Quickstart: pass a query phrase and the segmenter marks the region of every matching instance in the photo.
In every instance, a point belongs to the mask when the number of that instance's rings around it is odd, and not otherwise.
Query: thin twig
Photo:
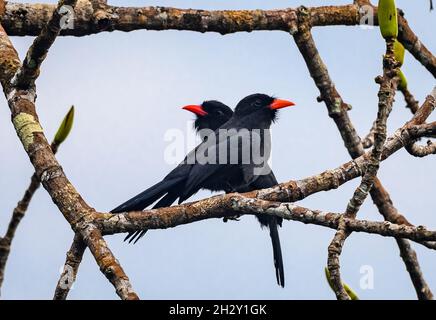
[[[18,203],[16,207],[14,208],[11,219],[9,223],[8,228],[4,237],[0,239],[0,289],[3,283],[5,270],[11,248],[11,245],[18,227],[27,210],[30,203],[37,189],[39,188],[40,184],[39,180],[36,174],[33,174],[30,180],[30,183],[24,194],[22,199]],[[58,146],[53,142],[51,146],[54,154],[58,151]]]
[[[86,245],[82,239],[81,236],[76,234],[73,240],[71,247],[67,253],[64,267],[59,280],[56,287],[54,295],[53,300],[64,300],[66,299],[71,288],[75,281],[79,267],[86,249]]]
[[[47,55],[50,48],[63,27],[63,24],[68,22],[66,21],[62,21],[63,16],[67,17],[68,10],[62,11],[65,6],[75,7],[77,0],[60,0],[57,5],[56,9],[53,12],[50,19],[39,35],[35,39],[28,51],[21,67],[12,81],[15,86],[21,88],[27,88],[34,85],[34,82],[39,75],[41,65]]]
[[[367,149],[373,146],[374,142],[374,132],[376,128],[376,122],[374,121],[372,126],[369,132],[366,137],[362,140],[362,144],[365,149]]]
[[[423,300],[429,300],[433,299],[433,295],[428,285],[425,281],[420,267],[418,261],[416,253],[412,248],[410,244],[406,239],[396,239],[396,240],[400,249],[400,255],[405,264],[407,270],[410,276],[412,282],[415,288],[421,288],[421,290],[417,290],[418,299]]]
[[[406,88],[401,88],[401,91],[404,97],[406,102],[406,106],[412,113],[413,114],[418,110],[419,106],[419,102],[416,100],[415,99],[411,92]]]
[[[433,142],[429,140],[426,146],[415,143],[406,146],[406,151],[407,149],[408,153],[416,157],[427,157],[425,156],[436,154],[436,144]]]

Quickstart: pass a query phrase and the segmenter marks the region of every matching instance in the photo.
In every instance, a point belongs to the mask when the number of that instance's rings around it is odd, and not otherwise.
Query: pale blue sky
[[[108,210],[160,180],[174,166],[163,163],[165,131],[170,128],[185,130],[192,115],[180,109],[183,105],[197,103],[207,99],[218,99],[233,106],[243,97],[254,92],[263,92],[294,101],[299,106],[281,112],[279,121],[273,128],[273,168],[279,181],[303,178],[340,165],[350,159],[334,124],[327,114],[325,106],[316,102],[318,92],[291,37],[283,32],[258,32],[227,35],[172,31],[144,31],[127,33],[113,32],[78,38],[59,38],[51,49],[38,82],[37,108],[47,136],[51,138],[70,104],[76,105],[76,120],[72,134],[59,151],[58,157],[67,175],[90,205],[101,211]],[[176,298],[219,299],[332,299],[333,295],[327,285],[323,273],[327,255],[327,246],[334,234],[333,230],[286,221],[280,231],[287,283],[285,290],[276,285],[269,237],[252,217],[244,217],[242,221],[224,224],[221,220],[210,220],[163,231],[151,231],[136,246],[122,243],[123,235],[106,237],[140,297],[144,299]],[[50,299],[73,236],[71,229],[43,189],[39,190],[17,232],[2,289],[3,298]],[[384,44],[377,29],[363,30],[357,27],[315,28],[313,33],[321,54],[340,93],[354,108],[349,114],[361,136],[366,133],[376,115],[378,87],[373,80],[380,72]],[[394,240],[354,233],[346,243],[342,257],[342,272],[347,283],[354,288],[362,299],[412,299],[416,297]],[[381,165],[380,177],[390,193],[396,206],[414,223],[436,229],[432,195],[436,176],[434,157],[415,159],[402,150]],[[0,139],[2,144],[0,174],[0,234],[4,233],[11,212],[27,186],[33,170],[14,132],[5,100],[0,101]],[[119,5],[155,5],[215,9],[295,7],[299,5],[345,4],[352,1],[208,1],[157,1],[109,1]],[[114,289],[100,272],[91,255],[87,251],[70,299],[117,299]],[[434,32],[436,25],[435,13],[428,12],[428,0],[412,1],[398,0],[396,4],[404,9],[411,26],[432,52],[436,52]],[[317,194],[301,202],[305,207],[342,212],[357,185],[356,180],[335,191]],[[403,70],[417,99],[422,101],[435,84],[434,78],[408,53]],[[427,282],[436,291],[436,254],[415,244]],[[411,118],[402,97],[398,96],[388,125],[390,133]],[[373,267],[375,278],[373,291],[359,288],[360,268],[366,265]],[[358,215],[362,218],[381,219],[369,198]],[[12,39],[22,58],[31,42],[32,37]],[[208,196],[209,192],[200,192],[193,200]]]

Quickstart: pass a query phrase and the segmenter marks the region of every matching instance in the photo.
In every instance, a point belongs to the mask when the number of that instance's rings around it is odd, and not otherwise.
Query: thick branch
[[[11,79],[21,66],[18,56],[7,35],[0,24],[0,80],[11,111],[13,124],[18,135],[40,181],[75,232],[80,233],[92,253],[102,272],[114,286],[118,295],[124,299],[138,299],[137,295],[133,290],[127,276],[102,237],[100,232],[92,223],[92,216],[95,211],[83,200],[67,178],[56,159],[44,134],[35,109],[35,101],[36,95],[34,89],[22,90],[10,84]]]
[[[237,32],[249,32],[257,30],[278,30],[288,32],[295,29],[296,13],[298,9],[264,10],[236,10],[214,11],[170,8],[166,7],[145,7],[141,8],[106,6],[104,14],[100,6],[98,15],[90,1],[80,1],[75,11],[74,29],[64,29],[60,35],[84,36],[105,31],[130,31],[143,29],[152,30],[187,30],[201,32],[218,32],[222,34],[227,34]],[[54,9],[54,5],[46,4],[26,4],[9,2],[6,6],[6,12],[1,22],[10,36],[38,35],[47,23]],[[360,25],[363,13],[360,9],[361,5],[370,5],[365,1],[359,1],[355,4],[340,6],[330,6],[305,8],[309,18],[309,25],[314,26],[341,25]],[[419,40],[410,28],[405,18],[400,16],[399,23],[399,39],[412,54],[419,61],[436,77],[436,58]],[[376,7],[374,7],[374,20],[377,24],[377,16]]]
[[[291,203],[281,203],[252,198],[248,198],[241,194],[229,194],[227,195],[217,196],[196,202],[165,208],[117,214],[107,213],[99,213],[96,217],[97,224],[109,234],[121,232],[127,232],[146,229],[165,229],[208,219],[230,217],[235,213],[254,214],[266,214],[281,217],[288,220],[317,225],[334,229],[338,229],[343,214],[308,209]],[[417,227],[393,224],[389,222],[378,222],[346,218],[343,220],[346,227],[351,231],[375,234],[388,237],[405,238],[421,243],[425,241],[436,241],[436,231],[431,231],[421,226]]]
[[[166,7],[119,7],[102,4],[96,6],[90,1],[80,1],[75,9],[76,15],[73,29],[62,30],[61,35],[83,36],[106,31],[131,31],[144,29],[151,30],[185,30],[201,32],[217,32],[223,34],[228,34],[238,32],[249,32],[259,30],[278,30],[289,32],[290,27],[296,18],[296,9],[262,10],[218,10],[214,11],[190,9],[182,9]],[[2,23],[10,36],[38,35],[41,30],[47,22],[55,7],[50,4],[26,4],[9,2],[6,6],[6,12],[3,18]],[[332,25],[358,25],[358,7],[354,5],[345,6],[330,6],[307,8],[310,18],[311,24],[315,26]],[[107,18],[103,26],[95,17],[104,14]],[[101,12],[96,15],[96,11]]]

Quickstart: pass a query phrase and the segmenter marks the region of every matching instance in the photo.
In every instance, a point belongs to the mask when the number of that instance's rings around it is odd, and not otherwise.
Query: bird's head
[[[293,102],[285,100],[275,98],[265,94],[261,94],[257,93],[248,96],[242,99],[238,104],[235,109],[235,116],[242,118],[246,118],[250,120],[250,122],[257,122],[260,124],[264,124],[268,126],[277,119],[277,111],[283,108],[292,106],[296,105]]]
[[[232,109],[220,102],[215,100],[204,101],[201,105],[189,105],[182,108],[189,111],[196,115],[196,119],[194,123],[194,126],[197,131],[204,129],[209,129],[214,131],[220,127],[225,123],[232,117],[233,113]]]

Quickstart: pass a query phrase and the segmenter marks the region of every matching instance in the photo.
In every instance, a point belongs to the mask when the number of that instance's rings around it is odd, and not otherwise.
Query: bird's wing
[[[186,200],[202,188],[202,183],[208,179],[208,178],[217,173],[221,166],[214,164],[197,164],[192,167],[190,174],[183,189],[183,193],[179,198],[179,204]]]
[[[225,169],[230,163],[229,156],[234,152],[238,152],[238,144],[229,143],[233,137],[238,138],[238,132],[236,131],[225,135],[221,135],[216,132],[215,141],[213,139],[209,139],[198,146],[195,150],[196,153],[195,158],[196,163],[192,165],[187,179],[184,188],[183,192],[179,199],[180,204],[202,188],[202,184],[209,178],[219,172],[223,172],[223,179],[225,179]],[[225,152],[225,159],[221,159],[220,158],[220,152]],[[199,158],[204,156],[208,158]],[[223,160],[227,162],[222,163]]]
[[[272,170],[268,164],[264,164],[266,165],[262,168],[258,166],[250,166],[244,167],[244,179],[248,180],[251,190],[254,190],[268,188],[277,185],[278,183],[274,174]],[[253,170],[257,169],[260,171],[256,173],[258,174],[253,174]]]

